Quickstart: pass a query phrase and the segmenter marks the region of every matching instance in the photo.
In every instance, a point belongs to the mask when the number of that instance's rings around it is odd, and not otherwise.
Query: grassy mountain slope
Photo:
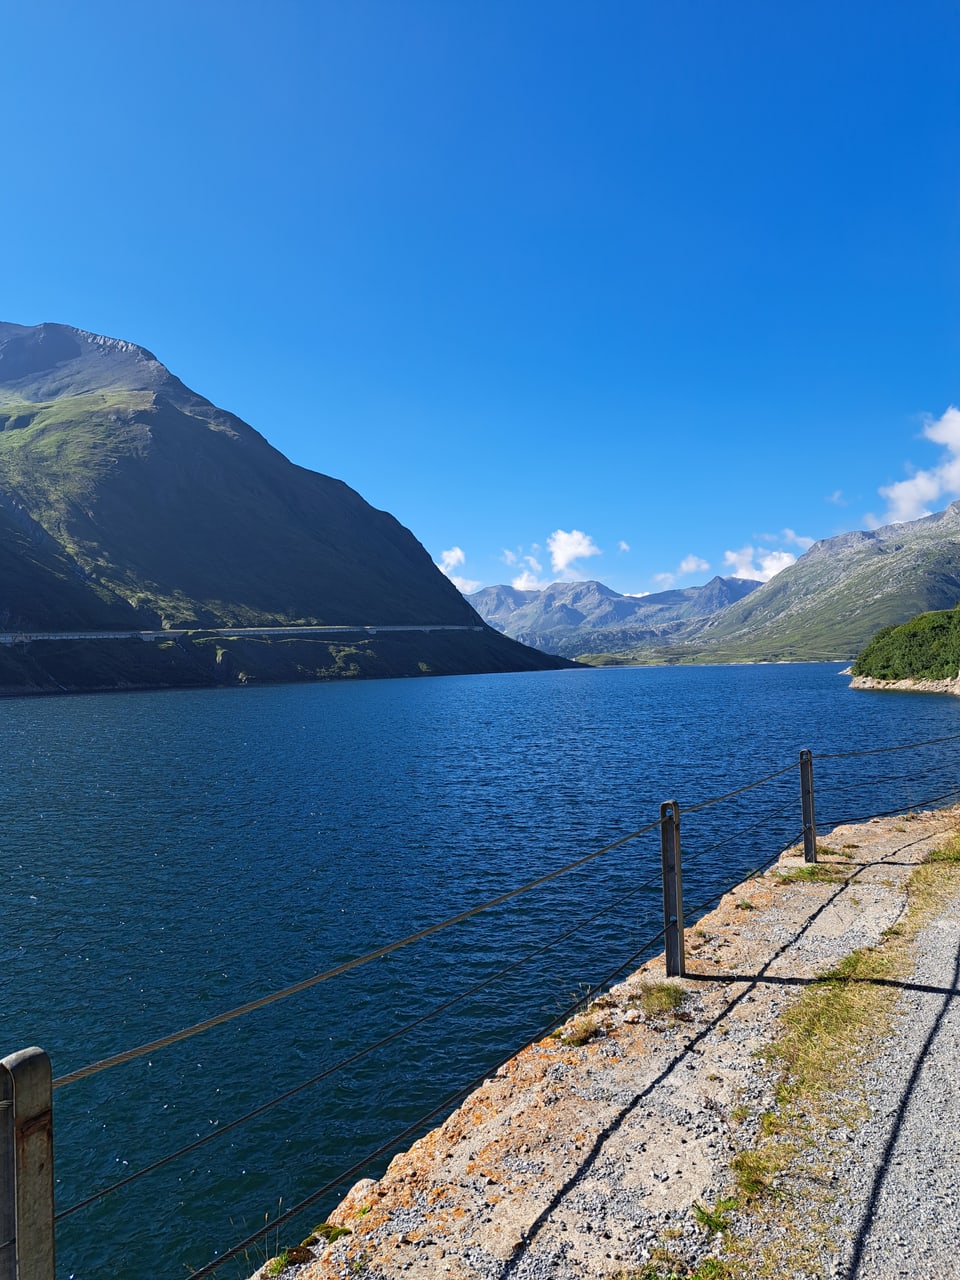
[[[186,388],[148,350],[61,325],[20,326],[0,323],[0,631],[87,630],[304,624],[480,625],[482,621],[408,530],[340,481],[293,465],[250,426]],[[539,656],[521,660],[518,649],[496,640],[505,669],[528,662],[557,666]]]
[[[308,622],[476,622],[475,616],[454,587],[439,574],[418,542],[392,516],[374,509],[344,483],[294,466],[249,426],[188,390],[143,349],[56,326],[0,326],[0,492],[58,544],[81,578],[126,603],[137,616],[170,625],[225,625]]]

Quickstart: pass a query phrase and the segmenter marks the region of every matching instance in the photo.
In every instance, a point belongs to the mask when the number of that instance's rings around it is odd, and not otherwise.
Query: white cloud
[[[503,562],[513,568],[519,568],[520,572],[511,579],[512,588],[519,590],[542,590],[550,583],[538,577],[542,572],[542,565],[532,552],[539,550],[539,544],[533,543],[531,552],[525,552],[523,546],[518,546],[515,550],[503,549],[501,557]]]
[[[459,546],[455,546],[447,550],[441,552],[440,560],[438,566],[448,577],[454,568],[465,563],[465,554]]]
[[[796,557],[791,553],[783,550],[769,551],[751,545],[747,545],[735,551],[726,550],[724,554],[724,564],[730,571],[732,576],[757,580],[765,582],[796,561]]]
[[[814,545],[815,539],[803,535],[799,535],[793,530],[789,528],[782,529],[782,539],[789,544],[798,546],[804,550],[807,550]]]
[[[618,547],[619,551],[624,552],[629,552],[631,548],[627,542],[623,540],[619,540]]]
[[[929,415],[925,415],[924,424],[924,435],[934,442],[944,445],[954,454],[960,453],[960,411],[954,406],[949,406],[940,419],[935,420]]]
[[[919,471],[908,479],[881,488],[877,491],[888,502],[887,510],[881,518],[883,524],[910,521],[932,513],[933,506],[944,491],[944,486],[939,467],[925,471]]]
[[[924,418],[923,435],[932,442],[944,446],[946,451],[937,465],[928,469],[916,471],[907,479],[879,488],[878,492],[888,502],[887,510],[880,523],[895,523],[917,519],[928,514],[946,499],[960,496],[960,409],[951,405],[938,420],[928,415]]]
[[[710,566],[709,562],[691,553],[684,557],[674,572],[661,572],[653,575],[652,581],[662,589],[669,589],[674,585],[678,577],[709,570]]]
[[[754,535],[762,541],[772,545],[778,543],[798,546],[803,550],[809,549],[814,543],[815,539],[802,535],[797,534],[793,529],[785,528],[778,533],[765,533]]]
[[[835,505],[844,506],[849,505],[848,501],[844,496],[842,490],[837,489],[825,498],[827,502]]]
[[[705,560],[693,554],[688,554],[681,562],[676,573],[681,576],[699,572],[704,572],[710,569],[710,564]]]
[[[447,550],[441,552],[440,561],[437,566],[463,594],[469,594],[479,589],[482,583],[453,574],[452,570],[465,563],[465,554],[459,546],[455,546]]]
[[[549,584],[537,578],[536,574],[528,570],[526,570],[512,580],[511,585],[515,590],[542,590]]]
[[[518,546],[515,550],[503,549],[500,559],[511,568],[519,564],[524,564],[535,573],[539,573],[543,570],[541,565],[534,554],[525,553],[522,546]],[[534,553],[539,550],[538,544],[533,544],[531,549]]]
[[[761,581],[767,581],[784,569],[796,562],[796,556],[789,552],[779,550],[773,551],[762,557],[760,564],[761,573],[757,575]]]
[[[577,580],[580,576],[579,572],[571,567],[576,560],[602,554],[601,549],[594,544],[590,536],[578,530],[565,531],[558,529],[551,534],[547,540],[547,546],[550,552],[553,571],[566,580]]]

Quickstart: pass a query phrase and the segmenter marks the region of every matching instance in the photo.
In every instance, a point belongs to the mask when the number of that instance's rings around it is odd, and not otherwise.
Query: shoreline
[[[446,1121],[392,1160],[380,1179],[357,1182],[329,1215],[328,1224],[344,1233],[331,1242],[309,1236],[284,1268],[256,1272],[306,1280],[448,1275],[454,1280],[609,1280],[648,1265],[655,1249],[666,1246],[689,1267],[716,1253],[720,1238],[704,1234],[694,1207],[715,1204],[732,1193],[731,1160],[756,1137],[759,1116],[774,1104],[775,1073],[759,1056],[777,1034],[779,1016],[806,982],[859,948],[876,945],[905,909],[907,881],[915,866],[959,820],[957,809],[869,821],[831,831],[820,878],[807,879],[801,854],[789,850],[772,868],[728,892],[716,908],[687,930],[687,977],[665,982],[663,955],[650,960],[555,1034],[525,1048],[468,1097]],[[657,1012],[646,1009],[645,993],[666,986],[682,991],[680,1007]]]
[[[850,689],[881,691],[900,691],[942,693],[960,696],[960,678],[929,679],[907,678],[896,680],[883,680],[866,676],[851,676]]]

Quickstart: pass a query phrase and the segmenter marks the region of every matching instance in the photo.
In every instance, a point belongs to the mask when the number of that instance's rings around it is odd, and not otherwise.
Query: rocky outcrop
[[[885,680],[864,676],[854,676],[851,680],[850,687],[854,689],[905,691],[954,694],[960,696],[960,676],[955,679],[917,679]]]

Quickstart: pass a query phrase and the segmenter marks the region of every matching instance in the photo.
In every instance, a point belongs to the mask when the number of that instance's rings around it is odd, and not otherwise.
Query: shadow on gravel
[[[755,975],[739,979],[721,975],[702,975],[687,973],[686,978],[720,983],[742,981],[747,984],[687,1044],[682,1047],[647,1086],[628,1101],[600,1133],[574,1173],[556,1192],[516,1245],[499,1275],[501,1280],[506,1280],[515,1273],[524,1255],[559,1204],[589,1173],[601,1154],[606,1142],[645,1099],[653,1093],[689,1055],[696,1052],[698,1046],[751,992],[761,982],[799,982],[804,980],[783,979],[765,976],[770,967],[803,936],[843,891],[849,880],[837,885],[835,890],[808,918],[796,935],[782,944]]]
[[[805,986],[818,979],[779,977],[767,974],[770,967],[802,937],[848,886],[868,868],[879,866],[913,866],[917,864],[893,862],[893,856],[931,837],[925,836],[919,840],[911,841],[892,851],[889,857],[869,862],[845,864],[853,872],[836,884],[836,888],[808,918],[801,929],[789,940],[781,945],[755,975],[698,974],[686,972],[687,979],[721,984],[743,982],[745,987],[672,1058],[654,1080],[627,1102],[600,1133],[576,1170],[559,1189],[526,1231],[505,1262],[500,1278],[506,1280],[517,1271],[525,1254],[560,1203],[588,1175],[600,1156],[607,1141],[646,1098],[650,1096],[717,1026],[761,983]],[[912,987],[907,983],[890,982],[904,989],[930,990],[950,996],[957,993],[938,988]],[[879,1172],[871,1200],[871,1206],[883,1181]],[[884,1158],[884,1170],[895,1140],[893,1135]],[[864,1240],[870,1224],[865,1217],[865,1225],[860,1228]],[[855,1273],[851,1271],[842,1280],[854,1280]],[[908,1087],[908,1092],[919,1069],[918,1065]],[[862,1242],[858,1237],[858,1248],[862,1252]],[[944,1012],[949,1002],[949,998],[944,1001]],[[937,1021],[938,1026],[943,1014],[942,1010]]]
[[[843,1280],[856,1280],[863,1258],[863,1253],[875,1219],[880,1196],[909,1106],[910,1098],[922,1072],[952,1001],[960,997],[960,952],[958,952],[954,968],[952,989],[916,985],[907,988],[944,995],[943,1001],[913,1065],[910,1076],[900,1097],[895,1119],[885,1145],[861,1219],[850,1260],[841,1274]]]

